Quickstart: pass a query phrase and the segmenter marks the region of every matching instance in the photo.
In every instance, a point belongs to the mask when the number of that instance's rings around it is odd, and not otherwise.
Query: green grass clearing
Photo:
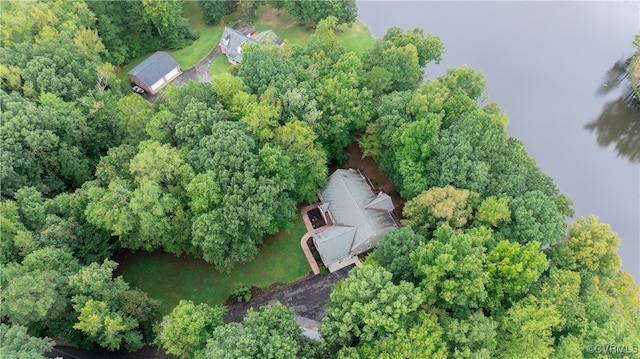
[[[307,25],[298,22],[284,11],[280,9],[275,9],[268,6],[262,6],[256,12],[256,19],[255,24],[257,32],[272,30],[285,42],[301,46],[306,46],[306,41],[313,32]],[[347,52],[353,51],[360,56],[367,50],[372,47],[375,41],[366,25],[357,20],[352,26],[342,25],[338,26],[337,33],[339,43],[344,46]],[[212,77],[229,71],[231,66],[226,59],[223,62],[220,58],[225,56],[221,55],[215,60],[210,69],[210,73]],[[232,13],[222,20],[230,26],[240,19],[237,13]]]
[[[160,252],[137,252],[121,259],[116,274],[121,275],[131,286],[140,288],[152,297],[162,301],[160,310],[163,315],[168,314],[178,303],[182,299],[213,306],[222,304],[233,291],[243,286],[254,286],[265,289],[275,282],[288,283],[305,276],[310,272],[310,267],[300,246],[300,240],[307,230],[299,215],[294,222],[294,227],[288,232],[283,231],[271,236],[267,236],[257,256],[253,261],[239,265],[229,274],[223,274],[215,270],[213,266],[200,259],[189,256],[177,257],[171,254]]]
[[[219,55],[213,62],[209,70],[212,79],[216,76],[220,75],[226,72],[230,72],[232,66],[224,55]]]
[[[183,70],[189,69],[195,66],[209,54],[220,40],[224,27],[220,25],[215,26],[209,25],[205,22],[198,6],[197,1],[185,1],[183,7],[183,11],[182,15],[187,19],[196,33],[199,34],[199,38],[190,45],[182,49],[168,52],[180,65]]]
[[[209,54],[219,41],[225,26],[231,26],[239,20],[249,21],[235,12],[224,17],[220,23],[214,26],[206,23],[203,18],[196,1],[184,1],[182,16],[188,19],[193,28],[200,36],[190,45],[182,49],[167,52],[180,64],[182,71],[192,68]],[[304,46],[307,39],[312,34],[312,30],[306,25],[298,22],[281,9],[275,9],[268,6],[262,6],[256,12],[256,18],[255,25],[258,32],[273,30],[282,40],[292,44]],[[342,25],[338,26],[338,42],[349,51],[353,51],[359,55],[361,55],[374,44],[374,40],[369,30],[363,23],[357,21],[350,26]],[[213,77],[229,70],[231,65],[224,59],[224,55],[220,55],[213,63],[210,69],[210,73]],[[127,74],[130,70],[147,58],[150,54],[146,54],[135,59],[122,67],[118,77],[123,81],[128,81]]]

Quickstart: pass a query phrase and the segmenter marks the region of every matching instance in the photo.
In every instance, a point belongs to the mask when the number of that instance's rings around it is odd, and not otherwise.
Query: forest
[[[637,356],[640,343],[640,304],[638,288],[629,274],[620,270],[618,234],[595,216],[573,219],[572,203],[537,166],[520,141],[507,135],[508,118],[496,102],[486,103],[487,82],[482,72],[468,67],[452,68],[437,78],[424,78],[424,67],[441,61],[446,45],[421,29],[391,28],[361,55],[340,46],[338,25],[354,23],[357,13],[355,0],[297,1],[199,1],[199,9],[210,24],[233,11],[252,11],[261,5],[280,8],[314,29],[305,45],[246,47],[242,64],[206,83],[191,82],[181,87],[169,86],[155,104],[134,93],[116,72],[131,59],[162,49],[184,48],[199,36],[182,15],[182,0],[6,2],[2,1],[0,68],[0,227],[0,358],[41,358],[57,341],[82,348],[133,352],[150,343],[182,358],[584,358]],[[347,160],[346,146],[355,141],[388,174],[404,200],[402,227],[388,232],[375,250],[332,291],[321,330],[323,343],[308,339],[295,321],[293,310],[279,304],[249,312],[242,323],[223,323],[225,307],[182,301],[164,318],[158,310],[159,301],[113,274],[118,264],[112,259],[119,250],[160,251],[202,258],[224,274],[256,257],[266,236],[291,227],[299,204],[314,202],[331,168]]]

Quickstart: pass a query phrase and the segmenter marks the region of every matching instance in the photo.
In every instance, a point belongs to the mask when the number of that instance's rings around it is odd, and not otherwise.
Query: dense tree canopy
[[[123,94],[114,66],[160,49],[177,49],[196,39],[179,0],[3,2],[0,61],[1,148],[0,155],[0,357],[38,358],[53,345],[47,336],[81,347],[130,352],[152,342],[181,357],[312,358],[437,358],[598,357],[587,348],[594,343],[640,343],[639,291],[631,276],[621,271],[617,233],[593,216],[567,225],[564,218],[572,215],[571,202],[526,152],[524,144],[506,134],[508,118],[495,102],[481,107],[488,84],[482,72],[465,66],[449,69],[440,77],[424,79],[423,68],[441,60],[445,48],[440,39],[419,29],[391,28],[360,56],[340,44],[342,25],[355,22],[356,8],[354,0],[255,2],[198,1],[205,20],[214,24],[230,11],[247,18],[266,3],[285,10],[299,21],[317,27],[305,44],[246,48],[243,64],[207,83],[190,82],[179,87],[168,86],[154,104],[135,94]],[[355,141],[391,178],[403,200],[403,227],[387,232],[375,250],[332,291],[321,330],[324,344],[305,338],[292,310],[278,304],[249,312],[242,323],[222,324],[223,308],[183,301],[162,320],[158,301],[114,275],[113,254],[120,248],[199,255],[223,273],[255,257],[267,234],[290,228],[299,203],[316,201],[317,192],[326,181],[329,169],[344,165],[346,146]]]
[[[284,4],[283,8],[291,15],[299,21],[309,21],[316,24],[328,16],[335,16],[339,24],[344,23],[350,24],[356,20],[357,10],[355,0],[325,0],[320,2],[314,1],[306,1],[286,0]]]
[[[242,323],[230,323],[218,327],[213,331],[211,339],[207,343],[205,348],[195,358],[264,358],[279,359],[305,357],[309,355],[319,354],[323,351],[310,351],[315,346],[303,334],[302,329],[294,319],[294,311],[278,302],[270,306],[263,306],[257,311],[249,310]]]

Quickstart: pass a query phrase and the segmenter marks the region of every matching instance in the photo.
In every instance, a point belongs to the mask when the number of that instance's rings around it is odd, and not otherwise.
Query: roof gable
[[[389,212],[394,208],[389,196],[385,194],[376,196],[370,188],[364,177],[357,169],[338,169],[330,176],[327,183],[323,188],[320,195],[322,203],[321,208],[327,208],[335,225],[315,234],[314,238],[321,236],[326,243],[338,243],[332,239],[325,239],[340,235],[332,227],[339,227],[358,228],[354,235],[350,240],[349,246],[343,254],[347,256],[354,252],[360,252],[362,248],[369,248],[375,245],[383,233],[395,227],[396,223]],[[323,255],[322,250],[319,245],[318,251]],[[344,250],[342,245],[339,245],[340,250]],[[332,248],[330,252],[337,250]]]
[[[314,234],[315,245],[322,257],[323,262],[328,263],[349,257],[352,242],[357,232],[357,227],[341,226],[331,226],[325,230]]]
[[[167,53],[162,51],[158,51],[146,59],[127,73],[134,76],[135,76],[147,86],[151,86],[177,67],[180,65]]]
[[[219,45],[227,51],[227,56],[233,59],[238,62],[242,62],[242,55],[241,48],[246,42],[252,45],[256,43],[256,40],[252,38],[247,35],[244,35],[236,30],[228,27],[225,27],[223,34],[220,40]]]
[[[394,207],[390,196],[385,193],[379,193],[375,198],[368,203],[365,207],[367,209],[390,211],[394,209]]]

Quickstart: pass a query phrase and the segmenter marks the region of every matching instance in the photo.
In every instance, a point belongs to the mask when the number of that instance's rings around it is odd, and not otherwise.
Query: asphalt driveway
[[[339,281],[347,277],[350,269],[355,266],[351,266],[327,275],[316,275],[305,280],[291,285],[281,290],[263,295],[252,299],[250,302],[235,306],[228,311],[225,316],[225,322],[241,322],[249,308],[256,310],[261,306],[274,304],[278,301],[287,307],[291,307],[295,310],[295,314],[299,316],[321,322],[325,315],[326,307],[332,287]]]

